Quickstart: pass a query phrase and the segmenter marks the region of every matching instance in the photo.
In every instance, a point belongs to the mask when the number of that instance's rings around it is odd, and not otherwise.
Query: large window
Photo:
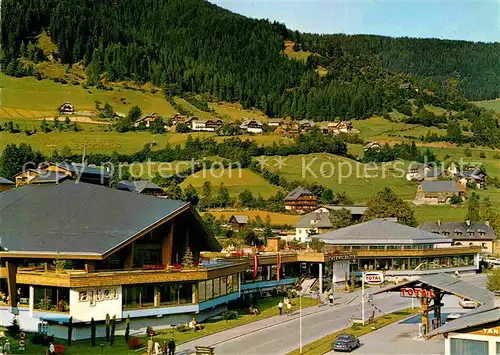
[[[49,287],[40,287],[34,286],[34,308],[38,310],[61,312],[69,312],[69,288]]]
[[[18,306],[25,307],[29,307],[29,285],[22,285],[18,284],[17,287],[18,287],[17,294],[18,300],[17,298]]]
[[[450,338],[451,350],[451,354],[456,355],[472,355],[470,354],[479,355],[488,355],[488,341],[482,341],[466,339],[460,339]]]
[[[236,292],[238,291],[238,274],[233,274],[235,275],[231,275],[200,282],[198,284],[198,296],[199,302],[202,302]]]
[[[155,287],[152,285],[142,285],[138,286],[123,286],[124,308],[128,309],[154,307],[155,291]]]
[[[204,280],[203,282],[199,282],[198,287],[198,298],[199,302],[204,302],[206,299],[206,283]]]

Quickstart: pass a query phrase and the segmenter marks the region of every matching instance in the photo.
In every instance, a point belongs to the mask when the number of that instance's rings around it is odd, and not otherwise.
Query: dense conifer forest
[[[459,111],[470,107],[466,99],[484,99],[498,96],[500,45],[465,42],[401,38],[395,39],[376,36],[358,36],[301,34],[288,29],[282,24],[246,18],[201,0],[3,0],[2,5],[2,69],[9,75],[37,75],[30,63],[49,59],[36,47],[37,36],[45,30],[58,48],[49,57],[69,66],[79,63],[85,66],[87,85],[96,85],[100,80],[151,82],[170,96],[187,92],[211,94],[224,101],[239,101],[243,106],[260,108],[270,116],[292,116],[298,119],[333,120],[337,118],[360,119],[397,110],[408,111],[408,99]],[[285,39],[295,41],[297,50],[301,48],[316,53],[303,62],[287,58],[283,51]],[[315,70],[319,64],[328,70],[327,76],[320,76]]]

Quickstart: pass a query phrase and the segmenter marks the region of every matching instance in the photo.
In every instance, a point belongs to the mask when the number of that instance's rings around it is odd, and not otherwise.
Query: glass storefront
[[[205,281],[199,282],[198,285],[198,299],[200,303],[211,299],[227,295],[238,291],[239,287],[238,282],[238,274],[226,276]]]
[[[451,350],[451,354],[456,355],[488,355],[488,345],[489,347],[488,341],[483,341],[467,339],[461,339],[451,338],[450,341]]]
[[[171,283],[127,286],[123,286],[123,308],[126,309],[147,308],[179,305],[193,303],[193,283],[180,283]]]
[[[412,270],[419,266],[419,270],[428,270],[448,268],[456,268],[461,267],[474,266],[474,255],[463,255],[461,256],[419,257],[396,257],[390,258],[386,257],[374,258],[360,258],[358,261],[358,271],[365,270],[380,270],[378,271],[388,270],[397,271]]]

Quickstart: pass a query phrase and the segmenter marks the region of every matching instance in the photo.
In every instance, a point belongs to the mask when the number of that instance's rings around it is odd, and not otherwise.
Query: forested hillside
[[[295,40],[300,40],[300,48],[323,55],[315,59],[328,65],[330,60],[337,58],[344,53],[373,56],[379,59],[383,68],[391,71],[408,73],[429,79],[422,82],[430,90],[436,90],[440,84],[450,79],[459,79],[459,88],[469,100],[491,99],[500,97],[500,43],[477,43],[453,40],[406,38],[397,38],[369,35],[346,35],[342,34],[328,35],[302,34]]]
[[[87,86],[95,85],[100,81],[148,81],[164,89],[167,95],[176,95],[184,92],[207,93],[226,101],[238,101],[245,107],[258,107],[270,116],[292,116],[298,119],[331,120],[338,118],[361,119],[395,110],[412,114],[412,107],[407,100],[414,99],[421,103],[461,111],[469,105],[461,95],[460,88],[471,87],[475,98],[488,98],[496,95],[493,86],[499,82],[495,58],[498,54],[498,45],[489,45],[429,40],[397,39],[393,49],[392,42],[381,37],[346,37],[303,35],[290,31],[282,24],[250,19],[232,13],[202,0],[22,0],[3,0],[2,5],[2,67],[7,75],[44,75],[36,72],[35,63],[51,60],[70,66],[77,63],[84,66]],[[285,39],[294,40],[301,46],[319,53],[304,62],[288,59],[283,53]],[[48,56],[37,47],[37,38],[45,30],[57,47]],[[463,71],[471,75],[464,75],[464,82],[458,85],[447,78]],[[447,46],[452,46],[455,54],[452,64],[443,64],[454,55],[440,52]],[[327,76],[320,76],[315,72],[316,64],[321,64],[329,70]],[[407,90],[400,87],[410,81],[418,88],[431,90]],[[431,76],[433,81],[406,74],[406,71],[419,75]],[[490,79],[488,86],[482,78],[487,75]],[[418,52],[426,60],[418,60]]]

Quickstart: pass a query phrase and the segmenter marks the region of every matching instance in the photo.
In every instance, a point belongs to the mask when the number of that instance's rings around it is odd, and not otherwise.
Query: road
[[[244,329],[244,326],[202,338],[179,346],[179,353],[187,354],[193,351],[195,345],[210,345],[215,346],[217,354],[285,354],[300,347],[300,322],[298,314],[288,318],[284,315],[281,322],[279,317],[262,321],[262,324],[248,325],[253,328]],[[320,311],[302,316],[302,342],[306,344],[332,333],[345,328],[349,324],[352,317],[359,318],[361,314],[361,304],[356,300],[349,305],[340,306],[331,308],[327,306]],[[403,298],[394,293],[376,295],[372,303],[384,313],[389,313],[404,308],[411,307],[411,299]],[[457,306],[457,299],[453,296],[446,296],[443,301],[447,308],[443,309],[443,313],[447,313],[447,309],[453,311]],[[485,277],[481,275],[475,275],[464,279],[477,286],[484,287]],[[386,340],[382,335],[376,345],[369,345],[381,349],[380,354],[387,353],[384,347]],[[372,314],[373,308],[365,303],[365,318]],[[416,337],[418,330],[418,325],[409,325],[408,329],[413,328]],[[369,351],[368,344],[365,349]]]

